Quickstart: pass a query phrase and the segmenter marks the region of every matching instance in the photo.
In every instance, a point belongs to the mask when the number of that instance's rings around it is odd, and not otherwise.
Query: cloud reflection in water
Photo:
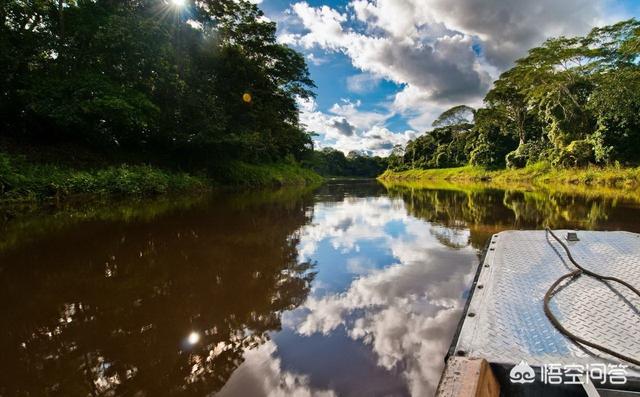
[[[469,230],[461,229],[452,230],[409,216],[402,201],[383,197],[347,198],[338,203],[320,202],[315,205],[313,222],[300,230],[299,259],[317,261],[317,275],[311,295],[303,305],[283,316],[283,333],[291,332],[299,336],[289,338],[274,336],[274,341],[256,351],[245,353],[245,362],[236,372],[222,391],[223,395],[240,393],[239,385],[260,384],[265,387],[257,394],[278,395],[285,391],[298,395],[320,395],[334,391],[338,394],[361,395],[360,384],[356,381],[333,390],[332,384],[310,370],[303,375],[298,375],[295,366],[308,366],[285,361],[290,356],[279,351],[304,349],[299,340],[319,337],[334,340],[340,335],[364,346],[371,352],[369,359],[404,383],[394,394],[429,395],[435,391],[443,365],[443,358],[449,345],[464,304],[464,294],[471,282],[478,253],[469,244]],[[335,363],[340,362],[344,349],[329,342],[325,346]],[[320,360],[315,355],[299,353],[298,362]],[[325,373],[329,364],[323,363]]]

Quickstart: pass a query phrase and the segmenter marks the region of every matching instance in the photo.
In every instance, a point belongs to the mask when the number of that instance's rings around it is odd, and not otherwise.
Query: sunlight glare
[[[171,0],[174,6],[178,7],[182,7],[186,4],[186,0]]]
[[[189,344],[193,345],[199,342],[200,336],[197,332],[191,332],[188,337],[188,340]]]

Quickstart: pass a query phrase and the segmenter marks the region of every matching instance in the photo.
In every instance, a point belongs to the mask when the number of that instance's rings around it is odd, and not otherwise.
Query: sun
[[[171,0],[171,2],[174,6],[178,7],[182,7],[186,4],[186,0]]]

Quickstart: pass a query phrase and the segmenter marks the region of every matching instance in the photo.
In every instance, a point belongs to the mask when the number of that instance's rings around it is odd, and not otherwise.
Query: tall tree
[[[3,21],[0,43],[2,67],[0,111],[7,116],[0,126],[2,135],[30,135],[32,141],[75,142],[109,154],[197,167],[234,160],[267,161],[292,157],[301,158],[312,151],[311,138],[299,123],[296,97],[310,97],[314,86],[302,55],[276,41],[276,23],[268,22],[255,4],[244,0],[186,1],[183,7],[166,1],[145,0],[126,2],[107,0],[32,0],[28,1],[8,0],[0,5]]]

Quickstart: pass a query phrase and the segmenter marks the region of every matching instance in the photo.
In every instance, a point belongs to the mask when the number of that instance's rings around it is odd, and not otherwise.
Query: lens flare
[[[187,339],[189,343],[189,344],[194,345],[199,342],[200,337],[199,333],[195,332],[191,332],[188,337]]]
[[[252,98],[251,94],[247,93],[244,93],[242,97],[242,98],[245,103],[250,103],[252,100]]]

